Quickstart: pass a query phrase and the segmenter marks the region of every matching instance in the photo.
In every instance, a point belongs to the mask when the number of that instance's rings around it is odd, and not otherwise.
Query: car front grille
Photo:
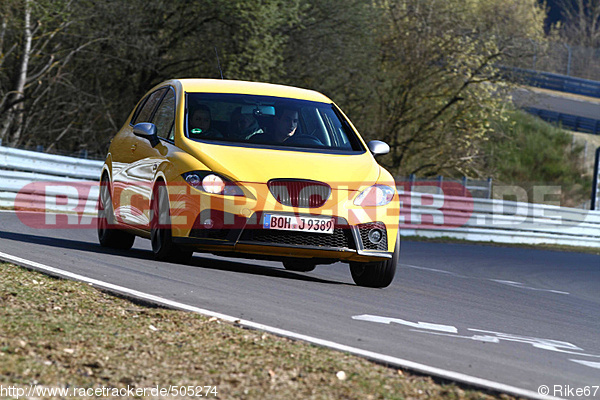
[[[239,240],[246,242],[252,242],[256,244],[271,244],[288,246],[311,247],[338,249],[356,249],[350,228],[334,228],[333,234],[317,233],[289,231],[262,229],[246,229]]]
[[[288,206],[306,208],[317,208],[323,206],[331,194],[331,190],[330,186],[324,183],[315,181],[307,180],[273,179],[268,182],[268,187],[271,193],[278,202],[284,205]]]

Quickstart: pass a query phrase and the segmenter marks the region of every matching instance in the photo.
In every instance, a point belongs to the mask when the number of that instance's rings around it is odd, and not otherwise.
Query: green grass
[[[111,388],[133,388],[167,387],[171,385],[216,386],[218,395],[207,397],[222,399],[497,399],[513,399],[506,395],[495,395],[450,383],[439,383],[430,378],[373,363],[361,358],[260,332],[247,330],[193,313],[143,306],[98,290],[86,284],[53,278],[9,264],[0,263],[0,373],[2,384],[23,387],[34,384],[46,387]]]
[[[545,122],[537,117],[522,111],[508,111],[506,121],[496,121],[493,126],[495,133],[491,135],[485,147],[485,168],[494,179],[494,184],[519,186],[527,191],[529,200],[533,199],[532,190],[535,185],[561,186],[560,206],[578,206],[590,198],[591,190],[591,182],[590,171],[585,171],[582,159],[583,146],[579,145],[572,146],[573,140],[572,136],[560,128]]]

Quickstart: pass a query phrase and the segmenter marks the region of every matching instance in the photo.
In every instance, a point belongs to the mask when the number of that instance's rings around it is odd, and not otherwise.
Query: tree
[[[475,171],[480,144],[490,132],[487,120],[500,114],[504,99],[494,65],[508,57],[519,57],[523,49],[522,42],[537,36],[543,27],[543,11],[535,6],[537,0],[377,0],[369,3],[361,0],[263,0],[251,3],[243,0],[200,0],[196,2],[152,0],[4,0],[0,5],[0,138],[15,145],[40,144],[55,151],[74,152],[84,148],[97,155],[105,152],[108,142],[144,93],[164,79],[190,77],[219,78],[215,50],[219,53],[224,78],[286,83],[323,91],[346,111],[366,137],[388,140],[392,147],[391,155],[381,160],[398,173],[436,174]]]
[[[355,121],[363,120],[364,103],[370,101],[367,94],[375,81],[378,53],[376,43],[375,21],[379,18],[379,11],[368,2],[361,0],[304,0],[302,4],[297,23],[291,26],[287,45],[284,52],[284,72],[280,78],[282,83],[317,90],[328,95]]]
[[[559,30],[563,38],[571,45],[593,48],[600,47],[600,0],[560,0],[558,3],[561,9],[563,23],[559,26]]]
[[[73,32],[73,27],[80,21],[80,17],[75,18],[73,3],[68,0],[12,0],[3,4],[0,20],[2,19],[0,77],[0,138],[12,145],[24,144],[33,138],[40,143],[47,143],[50,138],[63,135],[64,126],[57,126],[57,122],[64,122],[68,114],[61,113],[63,106],[60,96],[55,95],[71,85],[68,72],[69,63],[88,45],[81,40],[73,41],[68,39]],[[64,118],[56,118],[59,114]]]
[[[482,143],[491,132],[489,120],[501,117],[503,105],[508,101],[495,67],[505,57],[518,57],[521,39],[543,32],[543,15],[533,0],[527,2],[527,7],[517,0],[398,0],[377,2],[381,15],[381,25],[377,28],[379,49],[377,81],[369,95],[370,101],[365,103],[368,109],[364,123],[369,122],[376,136],[390,142],[391,154],[381,160],[397,174],[411,174],[432,175],[441,173],[477,175],[477,164]],[[539,23],[537,28],[517,28],[532,21]],[[504,30],[503,27],[513,27],[516,31]]]
[[[0,140],[7,139],[13,143],[18,142],[23,130],[23,126],[25,107],[25,89],[28,84],[44,76],[49,70],[52,65],[53,58],[51,55],[45,65],[40,63],[40,59],[44,59],[44,49],[48,46],[51,39],[45,32],[39,32],[42,25],[40,19],[34,24],[32,20],[33,6],[31,0],[24,0],[20,4],[16,2],[5,3],[2,8],[0,40],[0,81],[2,82],[0,92],[0,109],[1,113],[0,124]],[[12,46],[5,52],[3,46],[6,40]],[[40,35],[34,44],[33,38],[34,34]],[[32,75],[31,68],[35,71]]]
[[[192,77],[219,78],[215,50],[219,50],[223,72],[226,78],[258,80],[268,80],[282,74],[282,54],[286,40],[286,28],[297,19],[298,5],[293,2],[283,3],[277,0],[263,0],[259,4],[236,0],[206,0],[198,2],[150,0],[117,0],[109,2],[98,0],[7,0],[0,5],[0,50],[5,49],[0,60],[0,98],[5,99],[0,110],[0,138],[13,145],[41,144],[54,150],[72,152],[85,148],[96,154],[104,153],[109,141],[141,96],[154,85],[169,78]],[[27,75],[23,81],[18,79],[23,69]],[[31,36],[31,49],[24,48]]]

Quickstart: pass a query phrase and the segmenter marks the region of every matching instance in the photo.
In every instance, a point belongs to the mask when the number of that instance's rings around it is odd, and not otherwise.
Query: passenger
[[[256,135],[260,135],[264,133],[258,122],[254,116],[249,114],[242,114],[240,106],[231,113],[229,135],[230,137],[239,140],[248,140]]]
[[[220,132],[216,130],[211,128],[212,120],[210,109],[205,105],[199,105],[195,110],[189,120],[190,134],[190,138],[222,138],[223,136]]]

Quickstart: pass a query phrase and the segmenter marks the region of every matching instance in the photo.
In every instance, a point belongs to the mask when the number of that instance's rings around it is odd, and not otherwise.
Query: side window
[[[136,124],[142,122],[150,122],[151,117],[153,111],[165,92],[166,88],[162,88],[152,93],[145,102],[132,123],[132,124]]]
[[[169,89],[163,99],[153,118],[153,122],[156,126],[158,136],[165,139],[173,140],[173,130],[175,111],[175,95],[173,90]]]

